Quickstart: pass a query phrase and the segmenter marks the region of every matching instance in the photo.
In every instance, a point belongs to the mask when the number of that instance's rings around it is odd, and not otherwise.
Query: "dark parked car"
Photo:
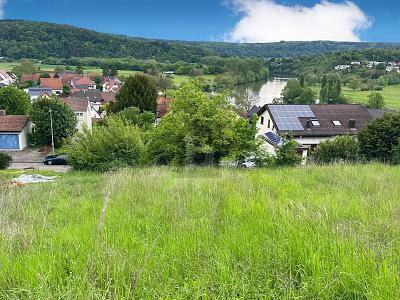
[[[48,165],[67,165],[67,155],[63,154],[64,155],[52,155],[46,156],[43,162]]]

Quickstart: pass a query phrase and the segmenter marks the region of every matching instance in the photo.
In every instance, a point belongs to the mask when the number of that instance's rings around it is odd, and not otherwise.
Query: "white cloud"
[[[0,0],[0,19],[4,18],[4,5],[5,5],[7,0]]]
[[[334,3],[327,1],[323,1],[314,5],[313,7],[307,7],[300,5],[290,6],[279,4],[271,0],[228,0],[234,11],[242,16],[230,33],[226,37],[227,41],[244,42],[261,42],[296,41],[328,40],[333,41],[360,41],[359,31],[371,26],[371,21],[359,7],[352,2]]]

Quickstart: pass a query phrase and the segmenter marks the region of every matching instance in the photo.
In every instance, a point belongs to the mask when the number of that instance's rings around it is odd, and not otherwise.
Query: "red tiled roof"
[[[40,86],[44,88],[50,88],[53,90],[61,90],[63,89],[63,85],[61,79],[59,78],[41,78],[40,81]]]
[[[76,80],[74,80],[74,84],[81,85],[93,85],[96,83],[89,78],[87,77],[82,77]]]
[[[26,124],[29,120],[29,117],[24,115],[7,115],[5,116],[0,116],[0,132],[21,132],[24,128]]]
[[[77,97],[69,97],[65,98],[62,98],[60,99],[74,111],[77,112],[85,112],[88,110],[89,102],[87,98]]]
[[[83,75],[79,74],[71,74],[68,73],[64,74],[60,74],[60,77],[62,81],[63,85],[70,85],[72,80],[77,79],[83,77]]]
[[[106,103],[111,101],[115,101],[116,97],[116,93],[110,92],[102,92],[101,95],[102,101],[106,102]]]
[[[26,82],[31,81],[35,83],[37,83],[39,79],[39,74],[23,74],[20,81],[21,84],[25,84]]]
[[[170,105],[173,100],[174,99],[170,99],[163,97],[159,97],[157,100],[157,111],[156,116],[157,118],[161,118],[168,113],[170,109]]]

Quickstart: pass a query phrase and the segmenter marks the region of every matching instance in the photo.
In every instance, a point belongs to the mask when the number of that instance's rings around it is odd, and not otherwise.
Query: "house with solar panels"
[[[308,156],[311,150],[321,143],[323,140],[330,139],[342,135],[355,135],[365,128],[367,124],[373,120],[371,113],[364,106],[357,104],[341,105],[283,105],[267,104],[259,109],[257,113],[259,117],[257,125],[258,133],[266,142],[268,150],[272,152],[281,145],[283,137],[288,136],[292,137],[299,145],[299,153],[304,156]]]

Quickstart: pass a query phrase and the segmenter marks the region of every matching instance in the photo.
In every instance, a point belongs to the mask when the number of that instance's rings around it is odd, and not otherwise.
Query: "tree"
[[[19,79],[21,78],[23,74],[34,74],[39,72],[39,69],[35,66],[31,60],[26,59],[22,59],[20,62],[20,64],[16,66],[12,69],[12,73],[14,73]]]
[[[117,169],[122,167],[137,166],[141,164],[143,159],[144,147],[140,130],[135,126],[125,124],[120,118],[109,118],[104,126],[95,126],[92,131],[86,130],[82,133],[78,133],[73,143],[72,148],[69,154],[69,163],[74,169],[96,171],[104,172]]]
[[[194,68],[192,68],[189,73],[189,76],[193,77],[197,77],[205,75],[204,74],[204,73],[202,69]]]
[[[118,76],[118,71],[116,67],[114,66],[113,66],[109,68],[103,68],[102,72],[103,76],[112,76],[110,77]]]
[[[117,116],[121,118],[126,124],[133,125],[143,129],[149,129],[153,127],[154,126],[155,116],[153,113],[149,112],[140,112],[139,108],[135,107],[129,107],[118,113],[117,112]]]
[[[173,88],[174,84],[171,78],[162,75],[155,78],[157,86],[157,88],[161,91],[165,93],[167,90]]]
[[[153,79],[149,76],[140,74],[138,74],[129,77],[119,92],[116,96],[116,102],[110,104],[110,110],[115,113],[124,110],[124,109],[132,106],[137,107],[142,111],[147,111],[155,113],[156,111],[157,90],[156,85]]]
[[[247,88],[246,89],[238,91],[237,90],[235,94],[234,93],[235,103],[240,112],[246,112],[250,111],[251,108],[257,104],[258,97],[257,96],[251,89]]]
[[[82,66],[78,66],[75,68],[75,72],[78,74],[83,74],[84,72],[84,68]]]
[[[28,94],[24,92],[19,90],[16,87],[10,86],[0,89],[0,109],[5,110],[7,114],[12,115],[26,115],[30,113],[31,108],[31,104],[30,99]]]
[[[368,97],[367,107],[369,108],[380,109],[384,108],[385,104],[384,98],[382,94],[378,93],[371,93]]]
[[[70,95],[71,90],[69,85],[63,85],[63,88],[62,93],[65,95]]]
[[[64,73],[65,69],[65,67],[63,66],[56,66],[54,70],[55,73],[58,74]]]
[[[359,90],[361,87],[361,81],[356,77],[352,77],[349,81],[348,85],[350,86],[348,87],[354,91]]]
[[[227,95],[221,94],[210,97],[201,90],[201,86],[197,80],[191,80],[182,87],[176,94],[175,100],[171,105],[170,113],[165,116],[158,127],[152,132],[148,146],[149,158],[158,164],[175,164],[179,165],[190,164],[219,164],[222,158],[228,157],[233,160],[246,157],[249,152],[255,150],[255,136],[256,132],[255,121],[251,126],[247,120],[238,116],[233,107],[229,102]]]
[[[367,127],[358,135],[360,151],[361,156],[367,160],[377,160],[383,162],[392,162],[394,151],[396,150],[400,140],[400,114],[391,114],[387,113],[382,117],[367,125]]]
[[[285,138],[282,143],[282,144],[276,151],[276,153],[275,162],[277,166],[294,166],[299,165],[302,161],[301,157],[297,152],[298,143],[289,138]]]
[[[321,88],[320,93],[320,99],[323,103],[330,104],[337,104],[346,103],[347,99],[341,94],[341,83],[340,79],[337,75],[333,75],[327,76],[325,75],[322,80]]]
[[[327,140],[322,142],[316,149],[314,154],[315,156],[315,161],[320,164],[326,164],[338,162],[354,162],[359,160],[359,147],[357,137],[344,135],[345,136],[339,136],[332,140]]]
[[[55,146],[57,147],[61,145],[64,139],[72,136],[76,131],[77,119],[73,111],[64,103],[55,97],[50,99],[44,98],[39,99],[33,104],[32,115],[32,121],[35,125],[33,135],[33,139],[37,145],[47,145],[51,143],[50,109],[52,112],[54,138]]]
[[[282,95],[283,103],[288,104],[310,104],[314,103],[315,99],[315,93],[312,89],[307,87],[303,87],[300,82],[301,81],[295,80],[289,80],[282,93]]]

